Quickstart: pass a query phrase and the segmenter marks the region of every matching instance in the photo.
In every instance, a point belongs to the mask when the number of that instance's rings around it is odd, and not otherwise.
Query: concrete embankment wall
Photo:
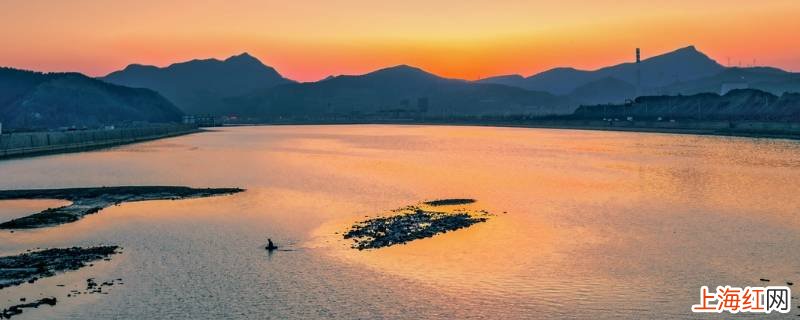
[[[119,128],[111,130],[95,130],[52,132],[37,132],[4,134],[0,135],[0,159],[5,158],[51,153],[67,152],[111,146],[161,138],[197,132],[198,130],[195,126],[179,125],[169,125],[135,128]]]

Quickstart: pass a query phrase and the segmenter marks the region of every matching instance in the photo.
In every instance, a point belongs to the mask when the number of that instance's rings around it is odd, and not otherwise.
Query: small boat
[[[268,251],[270,251],[270,252],[278,249],[278,247],[272,243],[271,239],[268,239],[268,243],[266,247],[264,248]]]

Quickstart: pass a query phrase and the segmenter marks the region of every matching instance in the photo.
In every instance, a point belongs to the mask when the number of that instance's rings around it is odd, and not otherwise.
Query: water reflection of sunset
[[[59,227],[0,234],[0,252],[15,253],[33,247],[116,244],[125,246],[124,258],[111,271],[125,273],[125,293],[105,295],[103,303],[72,310],[76,316],[124,314],[130,305],[186,314],[205,307],[236,313],[225,306],[237,305],[237,310],[294,317],[310,301],[341,317],[430,316],[443,312],[462,317],[475,316],[512,318],[533,312],[558,316],[594,317],[610,306],[621,307],[616,314],[634,318],[649,309],[669,317],[682,317],[695,301],[696,288],[710,280],[747,284],[760,277],[793,279],[797,258],[790,252],[800,245],[797,194],[800,174],[796,142],[663,134],[504,128],[361,125],[357,126],[288,126],[232,128],[97,151],[35,158],[0,163],[1,188],[118,185],[185,185],[197,187],[243,187],[247,192],[214,198],[124,203]],[[437,236],[379,250],[354,251],[340,235],[352,224],[401,206],[439,198],[477,198],[476,206],[496,214],[489,221]],[[268,254],[263,248],[268,237],[287,250]]]

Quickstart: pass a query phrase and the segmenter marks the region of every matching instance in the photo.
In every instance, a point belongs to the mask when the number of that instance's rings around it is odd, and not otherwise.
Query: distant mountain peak
[[[557,67],[550,69],[543,72],[554,72],[573,71],[582,71],[572,67]]]
[[[507,75],[502,75],[485,78],[474,81],[475,83],[492,84],[500,84],[504,85],[515,86],[519,83],[525,81],[525,77],[519,74],[509,74]]]
[[[241,54],[232,56],[233,57],[248,57],[253,58],[253,56],[247,52],[242,52]]]
[[[525,77],[519,74],[506,74],[508,75],[503,75],[495,76],[484,79],[478,81],[490,79],[499,80],[524,80]]]
[[[396,66],[388,67],[380,70],[392,70],[405,71],[409,71],[426,72],[420,68],[405,64],[401,64]]]
[[[159,68],[151,65],[136,64],[134,63],[135,64],[130,64],[123,70],[128,71],[147,70],[152,70],[157,69]]]
[[[247,94],[253,91],[271,88],[275,86],[294,82],[285,78],[273,68],[264,64],[249,53],[245,52],[222,60],[213,58],[174,63],[166,67],[161,68],[149,66],[144,67],[132,65],[124,70],[113,72],[101,79],[112,83],[134,87],[152,89],[162,94],[186,112],[193,114],[209,113],[214,114],[226,114],[228,105],[226,99]]]
[[[395,66],[384,68],[372,72],[369,74],[376,75],[382,74],[413,75],[426,75],[436,77],[436,76],[420,68],[412,66],[405,64],[401,64]]]
[[[259,60],[253,56],[246,52],[236,55],[234,55],[226,59],[225,58],[225,62],[238,61],[258,61],[260,64],[260,60]]]
[[[656,56],[643,60],[643,62],[647,62],[648,60],[652,60],[665,57],[674,57],[682,59],[691,58],[699,58],[705,60],[714,61],[704,53],[697,49],[693,44],[689,46],[685,47],[669,52]]]
[[[504,84],[532,90],[544,91],[556,94],[568,94],[582,86],[601,80],[601,84],[610,84],[615,83],[604,78],[614,78],[632,84],[640,84],[642,88],[656,88],[670,85],[677,82],[686,81],[711,76],[725,70],[723,66],[699,50],[693,44],[672,51],[651,56],[638,63],[630,61],[593,70],[582,70],[569,67],[553,68],[523,79],[507,76],[484,79],[480,82]]]

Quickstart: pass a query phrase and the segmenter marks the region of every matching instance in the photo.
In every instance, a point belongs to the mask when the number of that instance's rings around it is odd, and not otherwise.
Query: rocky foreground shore
[[[54,297],[48,297],[46,298],[42,298],[38,300],[30,302],[17,304],[4,309],[0,313],[0,319],[9,319],[12,317],[23,313],[23,309],[28,308],[37,308],[42,305],[46,305],[55,306],[58,300]]]
[[[71,205],[55,208],[49,208],[38,213],[5,222],[0,224],[0,229],[31,229],[57,225],[76,221],[86,215],[95,213],[107,207],[127,202],[154,200],[173,200],[204,197],[237,193],[245,190],[238,188],[193,188],[177,186],[123,186],[119,187],[106,187],[84,188],[13,190],[6,190],[0,191],[0,200],[31,199],[55,199],[72,201]]]
[[[99,246],[88,248],[75,247],[67,248],[56,248],[30,252],[12,256],[0,257],[0,289],[21,284],[27,282],[32,283],[41,278],[53,276],[59,272],[79,269],[94,261],[105,259],[114,254],[118,253],[119,246]]]
[[[449,209],[440,207],[450,206],[450,207],[474,203],[474,199],[441,199],[392,210],[392,216],[374,218],[360,222],[352,226],[350,230],[343,234],[344,239],[352,239],[354,242],[351,247],[359,250],[380,248],[400,244],[405,244],[411,241],[435,236],[435,235],[468,227],[474,224],[487,221],[491,214],[483,210],[476,211],[458,207]]]
[[[19,285],[26,282],[33,283],[41,278],[53,276],[60,272],[79,269],[91,265],[92,262],[100,260],[109,260],[111,255],[119,253],[121,249],[117,246],[100,246],[88,248],[75,247],[69,248],[55,248],[25,253],[13,256],[0,257],[0,290],[7,287]],[[56,297],[47,297],[28,302],[26,298],[21,298],[20,303],[0,310],[0,319],[7,319],[23,313],[23,309],[32,308],[37,308],[42,305],[54,306],[57,302]],[[88,294],[103,293],[102,287],[109,287],[115,284],[121,284],[121,279],[106,281],[98,284],[93,277],[87,280],[86,291],[71,290],[67,297],[71,297],[77,294]]]

